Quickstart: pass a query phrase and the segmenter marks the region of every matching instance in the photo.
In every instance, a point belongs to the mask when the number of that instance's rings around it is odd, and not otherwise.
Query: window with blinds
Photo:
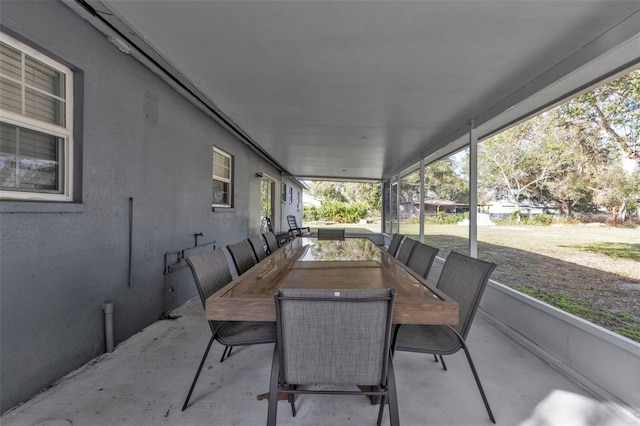
[[[72,73],[68,68],[3,33],[0,33],[0,196],[4,199],[54,200],[71,201],[72,182],[71,177],[72,157],[72,124],[71,110],[72,94],[69,86],[72,80]]]
[[[219,149],[214,147],[213,150],[213,173],[212,186],[213,198],[212,207],[232,207],[232,194],[231,190],[232,186],[232,167],[233,163],[230,155]]]

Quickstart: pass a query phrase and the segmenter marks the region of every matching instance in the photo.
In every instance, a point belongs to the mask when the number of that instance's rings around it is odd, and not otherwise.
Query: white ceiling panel
[[[636,35],[640,2],[632,1],[357,1],[118,1],[88,2],[98,10],[110,12],[128,27],[127,37],[134,45],[138,39],[149,45],[233,121],[263,150],[293,176],[379,179],[454,140],[471,119],[490,119],[602,55],[606,50]],[[640,57],[640,45],[627,43],[631,57]]]

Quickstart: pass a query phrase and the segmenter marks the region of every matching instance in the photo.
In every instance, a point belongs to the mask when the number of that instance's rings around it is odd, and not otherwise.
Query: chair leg
[[[444,370],[447,371],[447,368],[443,358],[442,355],[438,355],[441,363],[443,367]]]
[[[437,355],[435,354],[433,354],[435,362],[437,363],[439,362],[438,359]]]
[[[214,336],[212,335],[209,341],[194,378],[187,396],[183,405],[182,410],[183,412],[187,408],[189,401],[193,391],[202,369],[212,344],[214,340]]]
[[[397,340],[398,335],[400,330],[401,324],[396,324],[394,327],[394,329],[390,347],[391,351],[391,356],[393,356],[395,352],[395,348]]]
[[[289,394],[288,395],[288,399],[290,403],[292,412],[292,416],[295,417],[297,413],[295,406],[295,394],[291,393]],[[294,384],[293,386],[295,386]]]
[[[276,426],[277,411],[279,380],[279,357],[277,348],[277,344],[274,350],[274,352],[272,363],[269,394],[267,426]]]
[[[389,404],[390,426],[400,426],[399,416],[398,403],[397,397],[396,386],[395,374],[393,366],[392,358],[390,356],[388,364],[388,370],[387,385]]]
[[[227,358],[230,356],[232,348],[234,347],[230,346],[225,346],[220,362],[222,362]]]
[[[378,417],[377,422],[377,426],[380,426],[381,424],[382,419],[384,411],[384,407],[386,402],[385,394],[380,397],[380,405]]]
[[[462,346],[464,351],[471,369],[478,388],[480,392],[482,398],[486,409],[490,419],[494,424],[497,423],[491,409],[489,403],[482,386],[478,375],[473,362],[469,351],[465,343],[463,341]]]

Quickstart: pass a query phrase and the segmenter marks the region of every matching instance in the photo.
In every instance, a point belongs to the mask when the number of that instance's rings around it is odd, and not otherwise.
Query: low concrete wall
[[[640,417],[640,344],[498,283],[490,280],[480,305],[481,309],[493,318],[528,341],[530,347],[544,357],[548,358],[563,370],[604,398],[626,405],[636,416]]]

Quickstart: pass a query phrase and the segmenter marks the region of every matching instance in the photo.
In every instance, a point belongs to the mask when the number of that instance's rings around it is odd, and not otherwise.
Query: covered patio
[[[287,215],[302,223],[302,196],[305,178],[378,183],[384,193],[381,230],[370,237],[383,246],[398,230],[398,199],[389,195],[403,174],[470,147],[469,254],[477,255],[476,149],[483,139],[640,64],[640,3],[636,1],[437,1],[411,2],[163,1],[60,0],[56,1],[3,1],[0,11],[3,83],[9,81],[16,99],[1,93],[2,156],[14,158],[1,163],[4,182],[1,193],[0,408],[2,425],[137,425],[264,424],[267,406],[257,395],[267,392],[272,345],[239,348],[221,365],[217,359],[223,348],[216,344],[187,411],[179,411],[210,333],[183,257],[201,250],[222,247],[261,233],[267,214],[276,232],[288,232]],[[468,340],[499,424],[528,426],[557,425],[632,425],[640,420],[640,345],[491,281]],[[490,424],[462,353],[449,357],[446,372],[429,356],[401,352],[396,358],[402,424],[469,425]],[[374,424],[377,410],[364,398],[330,398],[303,396],[295,419],[282,403],[279,424]],[[20,161],[41,167],[49,185],[44,189],[21,183]],[[21,135],[39,135],[44,159],[18,150]],[[114,306],[112,334],[105,337],[105,306]],[[27,108],[35,97],[51,109],[39,116]],[[27,68],[42,71],[38,76],[52,87],[31,82]],[[105,354],[105,339],[115,340],[115,352]]]
[[[258,400],[259,394],[267,393],[273,345],[258,345],[234,349],[231,357],[219,364],[223,347],[215,343],[188,408],[182,413],[181,407],[209,334],[199,300],[193,299],[172,313],[177,319],[158,321],[119,345],[114,352],[101,356],[25,403],[2,416],[1,423],[6,426],[37,425],[210,425],[258,425],[266,422],[267,400]],[[482,311],[477,317],[468,340],[481,378],[499,425],[540,426],[604,425],[613,426],[629,426],[637,424],[637,419],[628,410],[605,401],[564,373],[552,361],[537,356]],[[462,352],[446,358],[448,371],[444,371],[431,356],[407,352],[398,352],[395,358],[401,424],[409,425],[491,425]],[[303,395],[297,398],[297,416],[293,419],[287,401],[279,402],[278,425],[354,425],[375,424],[377,409],[364,396],[346,397]],[[385,415],[383,425],[389,422]]]

